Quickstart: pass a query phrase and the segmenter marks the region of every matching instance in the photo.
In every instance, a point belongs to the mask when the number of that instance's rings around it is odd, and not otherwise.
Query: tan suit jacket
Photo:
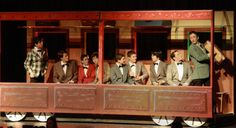
[[[191,44],[189,48],[191,61],[193,62],[194,66],[194,68],[192,76],[192,80],[199,79],[204,79],[209,78],[210,74],[210,69],[209,65],[210,59],[206,52],[205,48],[202,48],[196,44]]]
[[[181,84],[182,85],[189,85],[189,84],[191,81],[191,77],[192,71],[191,67],[189,63],[183,62],[183,76],[181,80],[179,80],[179,76],[177,67],[175,63],[173,63],[169,65],[168,64],[167,73],[167,81],[169,85],[173,86],[177,86]]]
[[[136,64],[136,77],[140,77],[141,75],[142,79],[138,80],[135,80],[135,77],[132,77],[132,78],[135,82],[135,84],[142,84],[142,85],[146,84],[147,80],[149,76],[147,70],[143,64],[144,63],[138,62]],[[128,62],[127,66],[128,64],[129,72],[131,71],[131,67],[129,63]]]
[[[110,82],[110,67],[108,63],[106,62],[104,62],[103,67],[104,67],[103,74],[103,83],[105,84],[109,84]],[[96,68],[96,75],[94,83],[97,84],[99,82],[98,77],[98,70],[97,72],[98,68],[97,66]]]
[[[116,65],[118,64],[114,64],[111,69],[110,72],[111,83],[114,84],[134,84],[134,82],[130,76],[129,75],[129,70],[127,65],[124,65],[123,68],[123,76],[118,66]]]
[[[158,70],[156,74],[154,67],[154,64],[151,64],[150,67],[150,80],[152,85],[154,85],[154,82],[158,82],[160,80],[164,80],[166,83],[166,78],[167,64],[165,62],[161,61],[160,62],[158,68]]]
[[[76,61],[72,61],[72,60],[68,62],[67,71],[66,69],[66,74],[64,73],[63,68],[61,64],[61,61],[58,62],[54,64],[53,69],[53,82],[56,83],[60,82],[61,83],[66,83],[72,80],[73,81],[76,83],[78,79],[78,67]]]

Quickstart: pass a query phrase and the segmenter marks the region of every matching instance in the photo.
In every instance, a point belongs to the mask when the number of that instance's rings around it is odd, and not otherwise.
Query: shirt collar
[[[158,60],[153,63],[158,63],[159,65],[160,61],[161,60]]]
[[[136,66],[136,63],[133,63],[129,61],[129,65],[132,66],[132,65]]]
[[[68,64],[66,63],[62,61],[61,60],[61,65]]]

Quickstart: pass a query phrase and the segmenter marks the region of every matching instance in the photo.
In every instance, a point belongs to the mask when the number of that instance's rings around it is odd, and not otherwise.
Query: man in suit
[[[125,65],[125,58],[123,54],[117,54],[116,57],[116,64],[113,65],[110,71],[110,76],[112,85],[113,84],[134,84],[134,83],[133,79],[129,76],[129,70],[127,65]]]
[[[108,63],[104,62],[103,65],[103,82],[102,83],[106,84],[110,83],[110,67]],[[98,54],[99,53],[95,52],[93,53],[92,53],[91,57],[96,69],[96,75],[94,83],[97,84],[99,84],[98,74],[99,70],[98,59]]]
[[[34,48],[30,51],[27,54],[26,61],[25,59],[24,66],[26,70],[29,74],[30,78],[30,82],[43,83],[44,81],[44,76],[46,73],[48,65],[47,64],[47,59],[48,59],[46,51],[43,49],[43,45],[44,43],[42,38],[36,37],[34,39],[33,37]]]
[[[95,75],[95,70],[96,70],[94,65],[93,64],[89,64],[89,56],[85,54],[82,54],[81,57],[81,61],[82,65],[79,65],[78,74],[78,83],[93,83],[95,79],[96,73]]]
[[[63,50],[58,52],[58,58],[61,60],[59,61],[58,62],[54,64],[53,69],[53,82],[56,83],[77,83],[78,76],[78,72],[77,63],[75,61],[69,60],[69,57],[67,52]]]
[[[128,51],[127,54],[127,56],[129,61],[127,65],[128,65],[129,70],[129,74],[133,80],[134,80],[136,85],[145,85],[149,76],[147,71],[143,64],[141,62],[137,62],[137,56],[135,52],[131,50],[132,51]]]
[[[170,56],[173,61],[173,63],[169,65],[168,64],[167,71],[167,83],[171,86],[188,86],[191,81],[191,77],[192,71],[191,67],[189,63],[184,62],[183,55],[179,52],[176,50],[172,52]]]
[[[196,32],[192,31],[189,35],[190,37],[190,41],[192,42],[189,49],[191,61],[192,61],[194,65],[194,69],[191,77],[192,79],[191,83],[189,84],[192,86],[208,86],[210,84],[209,75],[210,77],[209,70],[209,65],[210,57],[210,53],[207,53],[206,50],[200,42],[198,41],[199,37]]]
[[[168,82],[166,80],[166,76],[167,64],[166,63],[160,60],[162,55],[162,52],[160,51],[154,51],[156,52],[152,52],[151,55],[153,63],[153,64],[150,65],[150,80],[152,85],[164,85]]]

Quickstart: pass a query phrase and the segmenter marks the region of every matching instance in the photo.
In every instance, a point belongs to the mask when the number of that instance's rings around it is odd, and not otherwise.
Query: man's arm
[[[32,62],[32,54],[33,53],[29,52],[28,51],[26,59],[24,63],[24,67],[29,74],[31,78],[32,76],[33,78],[33,72],[31,68]]]
[[[172,64],[168,65],[167,69],[166,80],[167,78],[167,82],[169,85],[173,85],[176,84],[172,81],[173,77],[172,74],[172,70],[173,70],[171,65]]]
[[[74,61],[71,62],[72,66],[72,72],[73,76],[71,80],[72,81],[74,82],[72,83],[77,83],[78,79],[78,66],[76,62]]]
[[[188,78],[185,82],[184,85],[189,85],[191,81],[191,77],[192,71],[191,65],[189,63],[185,64],[187,65],[186,70],[187,68],[187,74]]]
[[[57,69],[54,63],[53,70],[53,82],[56,83],[60,83],[59,79],[58,78],[59,76],[57,72]]]
[[[196,48],[199,46],[192,46],[194,45],[190,46],[190,55],[198,61],[200,62],[209,60],[210,59],[208,55],[202,51],[201,50],[200,48]]]

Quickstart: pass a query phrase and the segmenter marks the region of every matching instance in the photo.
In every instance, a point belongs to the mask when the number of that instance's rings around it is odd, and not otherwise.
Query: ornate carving
[[[105,94],[104,109],[115,110],[131,110],[146,111],[150,109],[150,94],[149,90],[145,89],[140,90],[130,89],[121,89],[115,88],[117,89],[105,89]]]
[[[155,111],[158,112],[187,112],[202,113],[206,113],[207,111],[207,92],[204,93],[203,91],[178,91],[174,90],[174,91],[167,90],[163,90],[161,91],[155,91],[154,95],[155,103]]]
[[[208,11],[205,10],[201,11],[137,11],[119,12],[102,12],[102,19],[109,20],[182,20],[192,19],[196,20],[199,19],[206,20],[206,19],[210,20],[211,18],[211,11]]]
[[[96,88],[80,88],[72,87],[68,88],[58,87],[56,88],[55,89],[55,107],[58,108],[62,108],[79,109],[89,109],[87,110],[95,109],[95,107],[96,101],[95,103],[96,95]]]
[[[22,87],[4,87],[6,88],[1,88],[2,97],[1,98],[1,106],[6,107],[17,107],[28,108],[26,107],[33,108],[47,108],[48,106],[48,88],[44,88],[24,87],[20,88]]]

